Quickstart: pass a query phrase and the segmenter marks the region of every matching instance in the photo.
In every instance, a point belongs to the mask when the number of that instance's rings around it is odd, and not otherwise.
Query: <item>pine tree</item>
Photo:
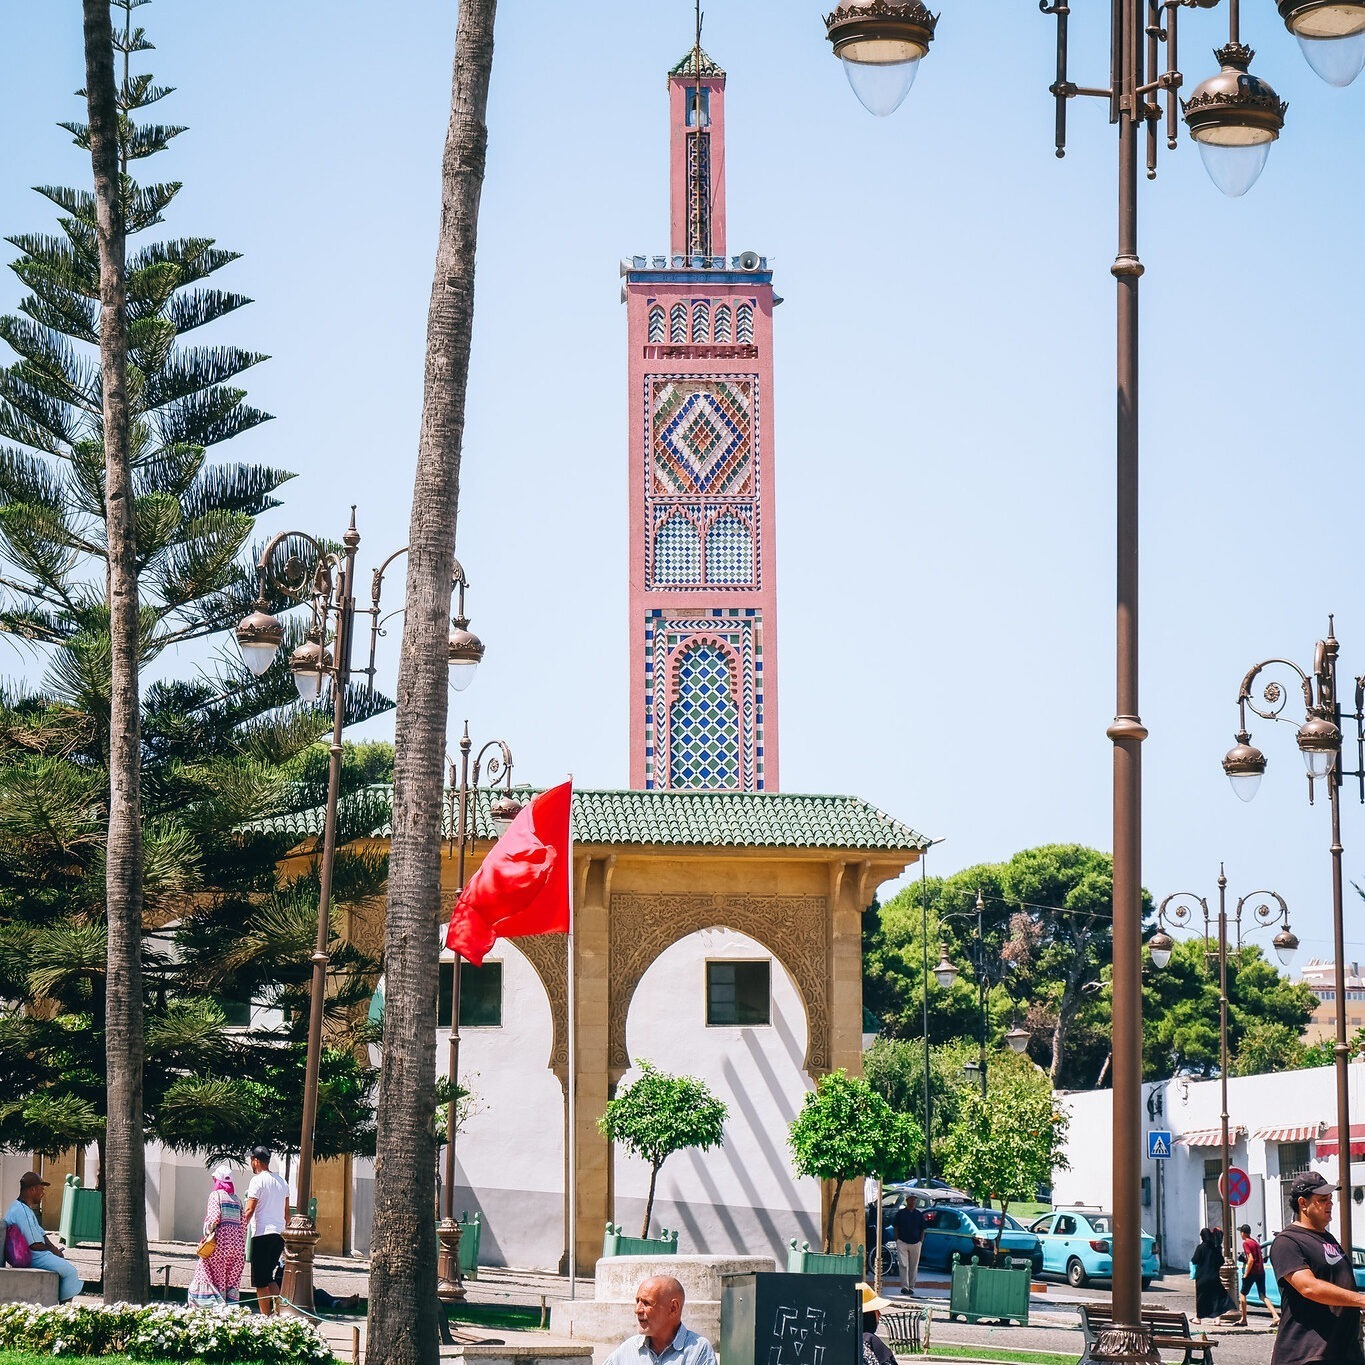
[[[102,1139],[107,1115],[104,1046],[111,963],[106,879],[111,777],[110,509],[106,497],[105,405],[100,366],[101,302],[95,194],[50,185],[38,191],[58,208],[58,233],[10,237],[20,256],[11,266],[28,290],[15,316],[0,317],[0,339],[17,357],[0,374],[0,630],[32,651],[44,669],[38,686],[11,684],[0,699],[0,1002],[0,1127],[0,1146],[50,1152]],[[330,728],[329,708],[299,703],[284,659],[304,631],[295,623],[279,663],[258,680],[227,650],[190,681],[162,679],[140,689],[141,914],[145,1058],[127,1056],[145,1083],[138,1129],[183,1149],[239,1151],[250,1140],[297,1146],[308,971],[317,901],[315,868],[282,883],[276,867],[300,842],[292,814],[320,804],[317,780],[298,779],[298,757]],[[138,118],[172,92],[131,67],[152,45],[131,14],[149,0],[114,0],[113,44],[123,71],[117,87],[118,204],[126,231],[127,400],[139,637],[136,662],[143,677],[167,648],[223,634],[249,610],[257,589],[247,550],[255,522],[289,474],[263,465],[211,461],[211,449],[267,420],[234,381],[264,356],[235,347],[191,344],[184,339],[249,301],[209,281],[238,257],[203,236],[144,242],[177,195],[179,183],[138,184],[128,167],[163,150],[185,129]],[[355,1053],[351,1018],[378,966],[340,944],[332,965],[332,1049],[325,1063],[318,1154],[372,1147],[368,1094],[374,1079]],[[381,860],[341,856],[336,905],[378,894],[386,871]],[[384,814],[356,781],[341,805],[342,837],[369,832]],[[282,1017],[270,1029],[229,1029],[222,1002],[253,999]],[[347,714],[358,721],[390,704],[353,689]],[[62,124],[89,151],[88,124]],[[136,1267],[117,1268],[119,1283],[136,1282]],[[106,1257],[138,1256],[111,1240]],[[100,1166],[106,1188],[125,1173]]]

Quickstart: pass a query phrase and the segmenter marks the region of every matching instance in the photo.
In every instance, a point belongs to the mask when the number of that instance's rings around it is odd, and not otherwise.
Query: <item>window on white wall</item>
[[[706,962],[706,1025],[721,1027],[769,1025],[771,1021],[771,963],[767,961],[725,961]]]
[[[502,962],[485,962],[481,967],[462,961],[460,984],[460,1028],[502,1027]],[[439,967],[437,1014],[438,1027],[449,1028],[451,1023],[454,962],[442,961]]]

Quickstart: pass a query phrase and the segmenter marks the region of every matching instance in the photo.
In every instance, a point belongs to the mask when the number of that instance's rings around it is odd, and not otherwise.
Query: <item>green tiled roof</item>
[[[618,846],[747,847],[878,850],[908,852],[927,848],[929,839],[858,797],[833,795],[770,793],[604,790],[575,790],[572,809],[575,840],[581,843]],[[260,824],[270,829],[302,838],[322,832],[321,809]],[[475,837],[483,841],[496,836],[488,811],[493,793],[482,787],[470,796]],[[390,787],[371,787],[363,794],[367,802],[385,799],[385,813],[368,832],[371,838],[386,838],[391,832]],[[534,793],[531,787],[513,787],[513,794],[525,802]],[[443,834],[452,834],[449,799],[443,815]]]
[[[668,72],[669,76],[691,76],[697,74],[696,49],[689,49],[682,59]],[[700,55],[700,75],[705,78],[724,77],[727,73],[702,49]]]

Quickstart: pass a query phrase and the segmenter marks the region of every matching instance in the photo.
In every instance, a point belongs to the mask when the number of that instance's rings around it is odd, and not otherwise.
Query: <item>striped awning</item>
[[[1317,1157],[1338,1156],[1340,1147],[1339,1132],[1337,1124],[1328,1127],[1316,1144]],[[1354,1124],[1350,1125],[1350,1154],[1352,1158],[1365,1157],[1365,1124]]]
[[[1222,1131],[1220,1127],[1194,1130],[1181,1134],[1175,1139],[1177,1143],[1190,1148],[1219,1148],[1222,1144]],[[1229,1144],[1235,1144],[1240,1136],[1245,1135],[1246,1129],[1240,1125],[1230,1124],[1228,1130]]]
[[[1324,1125],[1320,1122],[1311,1124],[1283,1125],[1257,1128],[1252,1134],[1253,1138],[1271,1142],[1304,1142],[1316,1140],[1320,1137]]]

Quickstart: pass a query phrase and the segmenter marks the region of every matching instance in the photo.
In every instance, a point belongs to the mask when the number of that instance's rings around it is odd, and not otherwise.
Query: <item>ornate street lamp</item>
[[[970,954],[977,983],[978,999],[979,1049],[978,1062],[964,1065],[964,1071],[976,1072],[983,1099],[987,1097],[988,1084],[987,1034],[989,1025],[987,1003],[989,967],[984,942],[984,923],[985,905],[983,891],[979,888],[972,910],[940,914],[940,921],[976,915],[976,935]],[[960,973],[948,956],[947,947],[945,942],[941,947],[940,961],[933,972],[941,988],[948,989]],[[1004,1037],[1012,1052],[1023,1053],[1031,1034],[1015,1026]]]
[[[1278,9],[1289,31],[1294,34],[1309,65],[1327,83],[1340,87],[1348,86],[1365,66],[1365,0],[1278,0]]]
[[[1219,898],[1214,942],[1219,974],[1220,1085],[1221,1106],[1221,1182],[1223,1245],[1220,1277],[1232,1301],[1237,1299],[1236,1262],[1232,1246],[1232,1206],[1229,1180],[1230,1152],[1228,1097],[1229,1052],[1228,1043],[1228,915],[1226,905],[1227,878],[1221,863],[1218,880]],[[1272,941],[1281,965],[1289,966],[1300,943],[1290,927],[1288,908],[1283,898],[1275,891],[1253,891],[1240,898],[1232,915],[1238,952],[1242,947],[1243,908],[1251,901],[1258,901],[1251,910],[1257,926],[1284,925]],[[1162,928],[1147,944],[1155,967],[1165,969],[1175,943],[1165,929],[1189,927],[1196,904],[1202,911],[1206,950],[1210,940],[1211,915],[1207,901],[1194,892],[1177,892],[1167,896],[1158,907],[1157,918]]]
[[[482,764],[489,752],[486,772],[492,786],[501,776],[503,789],[500,794],[490,793],[490,818],[499,835],[505,833],[522,809],[522,803],[511,794],[513,758],[509,746],[502,740],[489,740],[470,763],[472,745],[466,720],[459,747],[461,756],[458,776],[453,760],[450,765],[449,788],[452,811],[452,850],[457,858],[456,881],[458,894],[465,886],[466,851],[474,841],[475,821],[470,818],[470,798],[479,791]],[[451,1019],[448,1041],[448,1075],[450,1094],[447,1104],[441,1220],[437,1226],[439,1249],[437,1296],[447,1303],[462,1300],[466,1294],[458,1253],[462,1230],[454,1215],[455,1158],[457,1129],[456,1092],[459,1070],[459,1029],[461,958],[456,953],[452,966]]]
[[[1065,155],[1067,102],[1078,97],[1102,99],[1119,134],[1118,251],[1111,270],[1117,282],[1116,603],[1116,709],[1107,733],[1113,747],[1114,948],[1113,959],[1113,1269],[1114,1321],[1087,1350],[1085,1360],[1156,1360],[1157,1354],[1141,1318],[1141,1220],[1139,1171],[1142,1159],[1141,1064],[1141,746],[1147,735],[1138,706],[1139,464],[1139,281],[1144,269],[1138,254],[1137,199],[1140,136],[1145,144],[1147,177],[1155,177],[1163,114],[1168,147],[1178,144],[1181,74],[1176,64],[1178,18],[1182,8],[1215,9],[1220,0],[1113,0],[1109,7],[1111,68],[1107,86],[1082,86],[1071,80],[1068,68],[1069,0],[1040,0],[1040,10],[1056,18],[1055,144],[1058,157]],[[1229,43],[1219,51],[1220,73],[1194,92],[1185,109],[1187,125],[1215,182],[1226,194],[1241,194],[1254,182],[1283,123],[1284,107],[1268,84],[1249,73],[1251,52],[1239,43],[1239,0],[1229,0]],[[827,33],[859,96],[873,113],[884,113],[900,101],[936,33],[936,20],[917,5],[881,0],[849,0],[826,17]],[[1329,25],[1349,38],[1364,0],[1344,0],[1312,6],[1297,0],[1282,0],[1281,12],[1292,26]],[[899,43],[902,89],[893,99],[881,94],[891,84]],[[866,83],[855,79],[854,66],[868,66]]]
[[[384,633],[379,603],[383,571],[407,549],[396,552],[374,574],[370,607],[358,609],[371,617],[369,661],[367,667],[352,670],[351,653],[358,610],[355,599],[355,559],[359,541],[354,508],[340,549],[329,548],[301,531],[278,533],[264,548],[257,566],[258,601],[235,630],[245,666],[259,677],[274,663],[284,639],[284,625],[268,610],[270,591],[310,608],[311,620],[305,641],[290,656],[290,667],[300,700],[311,703],[321,702],[329,685],[333,693],[333,722],[319,879],[319,900],[316,941],[310,960],[312,968],[297,1189],[297,1206],[284,1233],[286,1252],[281,1295],[287,1309],[313,1313],[313,1257],[318,1233],[309,1215],[330,932],[330,912],[347,688],[354,672],[365,676],[367,692],[373,689],[377,638]],[[474,667],[484,648],[461,624],[461,638],[451,635],[450,667]],[[459,584],[463,603],[463,572],[456,563],[453,589]],[[305,563],[298,551],[308,554],[312,565]]]
[[[1346,1002],[1346,984],[1340,794],[1344,777],[1357,781],[1360,800],[1365,803],[1365,676],[1355,679],[1354,711],[1344,712],[1338,693],[1337,666],[1339,647],[1331,615],[1326,639],[1316,642],[1312,672],[1307,672],[1291,661],[1281,658],[1265,659],[1251,668],[1242,681],[1238,696],[1239,724],[1234,748],[1224,757],[1223,766],[1235,793],[1244,801],[1251,801],[1268,764],[1264,754],[1252,745],[1247,723],[1247,710],[1264,719],[1293,724],[1283,713],[1296,690],[1302,698],[1304,718],[1296,729],[1296,741],[1307,771],[1309,802],[1313,804],[1316,782],[1326,782],[1330,808],[1334,983],[1336,996],[1334,1056],[1340,1169],[1344,1194],[1337,1204],[1341,1243],[1349,1249],[1353,1244],[1353,1201],[1349,1196],[1351,1143]],[[1346,772],[1343,766],[1343,719],[1355,722],[1358,769]],[[1287,684],[1273,678],[1258,686],[1258,677],[1267,669],[1285,670],[1293,681]]]

